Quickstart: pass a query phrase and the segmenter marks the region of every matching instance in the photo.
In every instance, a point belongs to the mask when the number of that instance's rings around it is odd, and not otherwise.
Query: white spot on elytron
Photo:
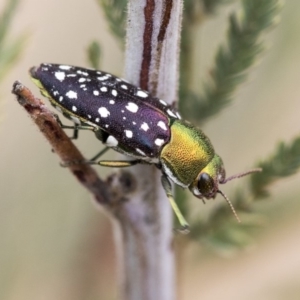
[[[72,111],[75,112],[77,111],[77,107],[76,106],[72,106]]]
[[[77,70],[77,73],[85,76],[88,76],[88,73],[80,70]]]
[[[54,91],[53,94],[55,96],[59,95],[59,92],[58,91]]]
[[[81,88],[85,88],[87,86],[85,84],[81,84],[80,87]]]
[[[126,90],[128,89],[127,85],[123,84],[122,83],[121,88],[122,88]]]
[[[136,122],[134,121],[131,123],[134,125],[136,125]]]
[[[177,112],[176,113],[177,117],[180,119],[181,119],[181,115]]]
[[[143,122],[142,126],[141,124],[141,129],[143,129],[146,133],[149,128],[149,125],[145,122]]]
[[[66,70],[70,70],[71,68],[71,66],[65,65],[61,65],[60,64],[59,69]]]
[[[78,75],[76,74],[68,74],[67,77],[76,77]]]
[[[88,115],[88,118],[91,119],[91,115]]]
[[[134,149],[140,154],[144,156],[146,156],[146,155],[143,151],[138,148]]]
[[[117,91],[113,89],[111,92],[114,97],[116,97],[118,95]]]
[[[95,90],[94,89],[93,93],[96,97],[97,96],[100,94],[99,91]]]
[[[136,104],[132,102],[128,102],[128,106],[127,104],[126,109],[132,112],[132,113],[136,113],[138,110],[138,105],[136,105]]]
[[[123,117],[123,120],[126,120],[126,117]]]
[[[114,100],[110,100],[109,103],[113,105],[114,103],[115,105],[115,101]]]
[[[159,121],[157,124],[157,126],[163,129],[163,130],[167,130],[167,126],[166,125],[163,121]]]
[[[99,113],[101,117],[105,118],[109,116],[110,114],[111,113],[107,110],[108,109],[104,107],[100,107],[98,110]]]
[[[42,69],[43,71],[47,71],[50,70],[46,67],[43,67]]]
[[[167,103],[163,100],[160,99],[159,102],[165,106],[167,106]]]
[[[140,97],[144,98],[148,97],[148,94],[145,92],[140,90],[138,91],[137,91],[136,95]]]
[[[108,128],[110,126],[107,124],[105,124],[105,128]]]
[[[168,108],[167,113],[172,117],[177,118],[177,116],[169,109]]]
[[[63,72],[57,71],[59,72],[55,72],[55,76],[58,80],[62,82],[65,78],[65,72]]]
[[[133,134],[134,133],[130,130],[125,130],[125,134],[127,138],[132,138]]]
[[[110,135],[107,139],[106,141],[106,145],[110,147],[116,147],[118,145],[118,141],[117,140],[114,136]]]
[[[63,96],[60,96],[59,99],[60,102],[62,102],[63,98]]]
[[[73,121],[74,122],[78,124],[81,124],[79,118],[76,117],[71,115],[72,116],[70,116]]]
[[[101,75],[103,73],[100,71],[95,72],[99,75]]]
[[[98,122],[101,120],[98,118],[96,118],[95,121]]]
[[[101,92],[107,92],[108,91],[107,87],[104,86],[100,88]]]
[[[77,99],[77,93],[71,90],[67,92],[66,95],[68,98],[73,99]]]
[[[159,138],[158,137],[155,141],[155,143],[157,146],[161,146],[164,142],[164,140]]]
[[[108,79],[110,77],[106,75],[103,76],[99,77],[96,78],[100,81],[103,81]]]
[[[123,113],[126,111],[122,110],[120,111]]]
[[[86,79],[82,77],[78,80],[80,83],[87,81],[86,80]]]
[[[117,83],[118,82],[119,82],[123,81],[119,78],[116,78]]]

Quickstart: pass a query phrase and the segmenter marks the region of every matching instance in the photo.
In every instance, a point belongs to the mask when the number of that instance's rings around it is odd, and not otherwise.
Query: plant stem
[[[120,278],[122,299],[131,300],[173,300],[175,296],[175,280],[174,253],[172,245],[172,235],[173,217],[169,203],[160,181],[161,171],[151,166],[142,165],[129,169],[134,175],[137,188],[128,201],[119,207],[115,214],[119,222],[116,222],[116,238],[122,273]],[[179,49],[181,22],[182,6],[181,1],[169,0],[131,0],[128,7],[128,21],[125,60],[125,78],[134,84],[148,90],[154,95],[163,99],[170,104],[174,103],[177,97]]]

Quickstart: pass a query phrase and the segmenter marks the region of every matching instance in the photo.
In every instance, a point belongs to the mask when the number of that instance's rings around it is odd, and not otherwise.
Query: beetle
[[[122,79],[105,72],[67,65],[45,63],[30,69],[30,74],[33,81],[39,88],[42,94],[48,98],[53,106],[65,116],[74,122],[75,126],[62,126],[66,128],[73,128],[75,137],[79,129],[88,129],[93,131],[98,139],[106,146],[105,150],[93,158],[91,162],[110,167],[126,167],[141,163],[153,164],[162,170],[162,185],[174,211],[183,229],[188,229],[188,224],[177,206],[172,193],[172,182],[183,188],[187,188],[198,198],[203,200],[215,198],[218,193],[222,195],[228,203],[235,216],[239,220],[233,206],[227,197],[219,188],[219,184],[223,184],[235,178],[241,177],[251,173],[261,171],[260,169],[255,169],[226,178],[224,166],[221,158],[215,151],[208,137],[198,128],[186,121],[181,119],[180,114],[163,100],[153,96],[148,92],[137,87]],[[109,148],[133,158],[133,160],[117,161],[95,161]]]

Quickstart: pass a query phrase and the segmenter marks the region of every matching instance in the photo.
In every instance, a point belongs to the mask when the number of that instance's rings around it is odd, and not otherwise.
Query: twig
[[[107,206],[110,203],[109,190],[105,181],[101,180],[93,168],[89,165],[85,163],[80,163],[86,160],[63,130],[58,123],[53,113],[46,107],[42,101],[34,96],[29,89],[19,82],[17,80],[13,85],[12,93],[16,95],[18,101],[25,109],[51,145],[53,150],[61,159],[63,164],[67,165],[67,167],[84,187],[92,194],[97,203],[102,204]],[[75,163],[69,163],[71,162],[77,162]]]

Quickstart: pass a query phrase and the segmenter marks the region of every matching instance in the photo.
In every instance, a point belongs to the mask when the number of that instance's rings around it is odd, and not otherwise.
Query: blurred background
[[[58,158],[51,152],[51,148],[17,102],[11,92],[13,82],[18,79],[39,96],[39,92],[29,79],[28,69],[43,62],[71,64],[88,67],[86,50],[91,41],[96,39],[102,47],[101,69],[122,76],[123,66],[123,54],[119,44],[110,34],[102,11],[96,1],[22,0],[11,25],[10,39],[23,33],[27,34],[27,42],[18,61],[0,84],[0,296],[2,300],[39,299],[73,300],[90,299],[117,299],[117,270],[112,228],[108,217],[91,203],[89,195],[64,168],[60,168]],[[242,250],[218,253],[198,243],[188,241],[185,237],[175,236],[178,272],[178,300],[202,299],[206,300],[224,299],[289,300],[300,299],[300,173],[274,184],[271,190],[273,195],[254,206],[262,215],[262,225],[253,236],[253,241]],[[249,80],[238,89],[235,102],[216,117],[207,122],[203,129],[210,138],[224,161],[228,175],[249,169],[259,160],[269,156],[279,141],[289,142],[300,133],[300,1],[288,0],[282,10],[280,23],[267,34],[266,50],[252,69]],[[207,20],[194,35],[199,40],[196,51],[196,63],[199,68],[199,78],[194,79],[194,85],[200,87],[199,83],[209,70],[215,50],[225,36],[227,15],[223,12]],[[88,158],[92,156],[99,150],[99,143],[92,133],[82,133],[76,144]],[[228,183],[223,189],[229,197],[248,179],[242,179]],[[195,210],[209,209],[210,201],[204,206],[192,197],[189,203]],[[0,0],[1,12],[8,1]],[[109,170],[99,169],[102,175],[108,174]]]

